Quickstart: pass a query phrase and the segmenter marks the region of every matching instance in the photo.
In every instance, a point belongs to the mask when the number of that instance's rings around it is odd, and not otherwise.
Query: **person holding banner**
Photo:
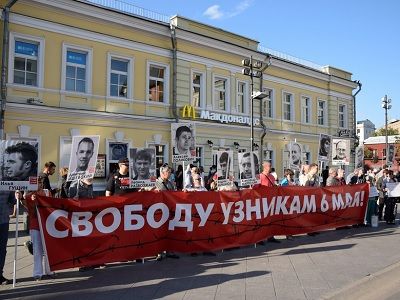
[[[171,170],[172,170],[167,163],[165,163],[160,167],[159,172],[160,170],[160,175],[157,179],[155,185],[157,191],[176,191],[176,187],[175,186],[169,179],[171,174]],[[164,252],[165,256],[169,258],[179,259],[179,256],[172,252]],[[159,253],[156,257],[156,261],[161,261],[163,258],[163,254]]]
[[[55,276],[55,272],[51,272],[43,245],[40,230],[39,222],[37,214],[36,205],[37,195],[45,196],[49,196],[49,190],[47,193],[43,188],[43,179],[40,175],[38,178],[38,190],[34,192],[28,194],[25,198],[23,202],[24,206],[28,209],[29,224],[29,228],[31,240],[33,245],[33,256],[34,260],[33,269],[33,278],[37,281],[39,281],[45,276],[52,278],[56,277]]]
[[[271,187],[276,185],[274,176],[271,173],[271,163],[267,161],[264,161],[262,165],[263,166],[263,170],[260,175],[260,184],[264,186]]]
[[[7,246],[9,226],[9,204],[10,192],[6,191],[0,191],[0,273],[0,285],[12,284],[12,281],[8,279],[3,276],[3,270],[5,263],[6,256],[7,250]]]
[[[122,194],[136,191],[136,189],[130,188],[129,165],[129,159],[127,158],[121,158],[118,163],[119,168],[118,171],[110,176],[107,182],[106,189],[106,196],[109,196],[118,194]]]

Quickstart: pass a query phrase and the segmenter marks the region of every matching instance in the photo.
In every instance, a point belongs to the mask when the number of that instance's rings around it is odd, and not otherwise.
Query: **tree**
[[[377,130],[376,130],[373,135],[374,136],[386,136],[386,133],[385,128],[381,128]],[[388,128],[387,132],[388,132],[387,136],[395,135],[399,135],[399,131],[397,129],[389,128]]]

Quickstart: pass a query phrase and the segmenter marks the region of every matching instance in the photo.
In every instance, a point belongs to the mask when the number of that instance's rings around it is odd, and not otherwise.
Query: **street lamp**
[[[253,60],[252,56],[248,59],[242,59],[242,66],[244,66],[241,73],[251,78],[251,99],[250,108],[251,114],[250,119],[251,135],[250,139],[251,151],[255,150],[254,149],[254,123],[253,125],[254,117],[254,107],[253,100],[257,99],[261,100],[269,95],[265,93],[260,91],[254,92],[254,84],[253,79],[254,77],[258,78],[262,77],[262,73],[260,70],[263,66],[262,62],[257,60]]]
[[[390,105],[391,101],[391,99],[388,99],[387,95],[386,95],[381,99],[382,101],[382,108],[386,109],[385,110],[385,140],[386,158],[386,163],[388,166],[388,127],[387,111],[393,106]]]

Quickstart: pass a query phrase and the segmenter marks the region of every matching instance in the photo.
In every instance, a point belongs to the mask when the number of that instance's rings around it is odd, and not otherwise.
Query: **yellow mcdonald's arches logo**
[[[184,118],[188,117],[189,118],[195,119],[196,117],[196,111],[194,106],[189,105],[185,105],[182,110],[182,117]]]

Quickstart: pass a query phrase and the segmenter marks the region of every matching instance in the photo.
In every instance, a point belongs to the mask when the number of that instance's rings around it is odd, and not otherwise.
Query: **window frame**
[[[35,88],[42,88],[44,83],[44,72],[45,42],[44,38],[39,37],[30,35],[22,34],[14,32],[10,32],[9,38],[8,73],[8,78],[7,82],[10,84],[14,84],[22,87]],[[15,48],[15,41],[21,41],[29,43],[34,43],[38,45],[37,68],[37,86],[23,84],[19,83],[14,83],[14,70]]]
[[[80,46],[66,43],[63,43],[62,48],[62,54],[61,87],[61,91],[65,93],[78,94],[92,94],[92,87],[93,65],[93,49],[89,47]],[[86,81],[85,92],[74,91],[66,90],[66,78],[67,56],[68,51],[87,52],[86,70],[85,75],[86,73]]]
[[[267,88],[263,88],[263,92],[267,93],[271,96],[269,97],[267,97],[262,100],[263,102],[263,116],[266,118],[270,119],[274,119],[275,117],[275,93],[274,89],[266,87]],[[266,108],[267,103],[269,103],[271,107],[271,116],[267,115],[266,112],[267,111]]]
[[[317,102],[317,125],[320,126],[327,126],[328,124],[328,118],[327,120],[328,115],[327,110],[327,101],[322,99],[318,99]],[[323,113],[323,124],[320,124],[319,119],[319,112],[322,111]],[[319,106],[320,101],[322,103],[324,103],[324,108],[321,110]]]
[[[230,78],[222,75],[217,74],[213,74],[212,81],[212,92],[213,106],[213,110],[215,111],[228,112],[230,111]],[[216,89],[215,85],[215,81],[220,79],[223,80],[224,80],[226,84],[225,89],[225,109],[223,110],[219,109],[219,103],[216,103],[217,101],[215,97],[215,93]],[[218,108],[216,108],[216,104],[218,104]]]
[[[195,69],[191,69],[190,78],[190,94],[189,105],[190,105],[196,108],[204,108],[205,106],[205,99],[206,89],[205,85],[206,79],[206,74],[204,71],[200,71]],[[200,79],[200,84],[199,89],[200,87],[200,92],[199,105],[197,106],[193,105],[193,90],[195,85],[193,82],[193,78],[194,74],[197,74],[201,76]]]
[[[134,57],[126,56],[114,53],[109,52],[107,55],[107,97],[110,98],[123,101],[132,101],[134,97],[133,98],[134,92]],[[128,62],[127,75],[127,95],[126,97],[114,96],[111,95],[110,84],[111,86],[111,74],[112,70],[111,67],[111,63],[113,59],[119,60],[126,61]]]
[[[301,101],[301,122],[304,124],[312,124],[312,100],[310,96],[306,95],[302,95],[301,98],[300,103]],[[306,105],[306,100],[308,100],[308,105]],[[307,123],[307,119],[308,117],[308,121]]]
[[[237,113],[243,115],[245,115],[249,113],[249,84],[247,81],[241,80],[236,80],[236,106],[235,108]],[[242,111],[239,111],[238,107],[239,101],[239,84],[243,84],[243,107]]]
[[[295,122],[295,117],[294,119],[295,114],[294,97],[294,93],[289,92],[285,91],[282,91],[282,120],[284,121],[291,122]],[[285,105],[287,104],[286,99],[286,95],[291,95],[290,102],[290,119],[286,119],[285,116]]]
[[[347,129],[348,125],[347,114],[347,105],[342,103],[339,103],[338,106],[338,127],[340,128]],[[343,115],[343,126],[340,125],[341,121],[340,116]],[[344,110],[341,114],[340,109],[342,107],[344,107]]]
[[[147,103],[156,104],[162,105],[169,104],[170,100],[169,94],[170,76],[170,68],[169,64],[153,61],[148,60],[146,64],[146,89],[145,93],[146,101]],[[150,67],[152,66],[158,67],[160,68],[164,68],[164,77],[162,82],[164,83],[163,88],[164,86],[163,94],[164,96],[163,101],[158,101],[150,100],[149,93],[150,85],[149,81],[155,77],[150,77]]]

